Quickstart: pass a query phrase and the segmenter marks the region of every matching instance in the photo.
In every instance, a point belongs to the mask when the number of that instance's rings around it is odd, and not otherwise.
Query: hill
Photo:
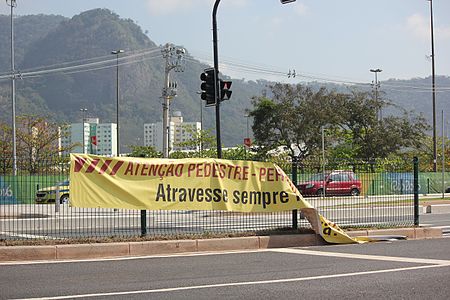
[[[93,64],[82,69],[68,69],[58,72],[45,72],[25,77],[21,80],[17,80],[17,114],[30,113],[49,116],[55,120],[62,122],[80,122],[81,118],[80,108],[88,108],[88,116],[100,118],[102,122],[115,122],[116,110],[116,83],[115,56],[111,55],[112,50],[125,49],[120,65],[120,102],[121,138],[124,145],[135,144],[143,135],[143,124],[162,120],[161,92],[164,80],[164,61],[160,49],[132,20],[122,19],[116,14],[106,9],[94,9],[77,15],[70,19],[59,16],[25,16],[15,19],[16,29],[16,68],[23,72],[61,68],[65,68],[79,64]],[[215,108],[205,108],[197,93],[200,85],[199,74],[208,66],[195,59],[187,51],[184,72],[170,74],[178,84],[178,95],[171,103],[171,111],[178,110],[182,112],[185,121],[199,121],[202,105],[204,128],[215,128]],[[233,79],[233,97],[221,105],[221,118],[222,140],[225,146],[232,146],[241,143],[246,134],[246,124],[245,109],[251,107],[250,100],[252,96],[259,95],[270,82],[264,81],[248,81]],[[399,106],[414,110],[418,113],[423,112],[431,121],[431,92],[408,88],[408,86],[430,86],[430,79],[417,79],[403,81],[392,79],[381,83],[381,90],[385,92],[383,96]],[[9,17],[0,15],[0,75],[9,73]],[[5,112],[11,111],[10,101],[9,80],[0,80],[0,109]],[[446,109],[450,113],[449,105],[444,105],[449,93],[438,94],[437,110]],[[324,86],[330,89],[349,90],[347,86],[312,82],[307,84],[318,86]],[[437,85],[450,86],[450,77],[439,77]],[[10,121],[10,113],[3,113],[0,117],[3,121]],[[109,59],[105,64],[96,64]]]
[[[70,19],[63,19],[57,16],[47,16],[54,21],[38,38],[36,34],[26,33],[37,37],[26,45],[24,54],[17,59],[17,70],[36,70],[44,66],[64,67],[66,62],[71,61],[89,62],[86,58],[99,57],[105,59],[115,49],[124,49],[127,55],[155,49],[154,55],[142,56],[140,61],[132,63],[125,61],[120,67],[120,80],[121,96],[120,103],[121,133],[124,144],[136,144],[136,139],[143,136],[143,124],[147,122],[156,122],[162,119],[161,91],[164,80],[164,61],[156,44],[150,40],[132,20],[126,20],[106,9],[96,9],[79,14]],[[81,119],[80,108],[87,107],[89,116],[98,117],[104,122],[114,122],[116,113],[116,86],[115,67],[73,74],[63,73],[54,73],[29,77],[17,81],[17,106],[18,114],[25,113],[50,114],[54,119],[64,122],[76,122]],[[207,66],[194,59],[187,53],[185,72],[173,74],[178,84],[178,95],[171,103],[171,109],[181,111],[186,121],[199,121],[201,102],[197,93],[200,85],[199,75]],[[261,84],[249,83],[237,80],[233,84],[233,89],[245,91],[222,106],[223,116],[222,134],[225,145],[230,146],[241,143],[246,122],[243,110],[249,106],[250,96],[261,93]],[[9,86],[8,80],[2,80],[0,90],[0,106],[5,111],[10,111]],[[213,108],[203,108],[204,128],[215,128],[215,114]],[[2,57],[0,73],[6,74],[9,70],[8,57]],[[2,114],[1,119],[10,120],[9,114]],[[16,20],[17,26],[24,20],[22,16]]]
[[[22,63],[25,53],[33,43],[47,35],[51,31],[55,29],[62,21],[67,19],[65,17],[53,15],[31,15],[27,16],[19,16],[14,19],[15,29],[14,28],[15,56],[15,64],[20,67]],[[0,15],[0,73],[4,73],[5,71],[9,71],[11,66],[10,61],[10,16]]]

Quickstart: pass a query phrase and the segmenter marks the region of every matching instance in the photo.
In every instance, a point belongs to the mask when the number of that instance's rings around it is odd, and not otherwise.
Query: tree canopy
[[[64,149],[60,144],[60,139],[63,134],[68,134],[63,125],[52,122],[47,119],[48,118],[31,115],[16,116],[16,155],[19,160],[21,169],[27,171],[31,174],[39,174],[40,168],[46,160],[54,161],[55,157],[60,157],[63,151],[68,151],[72,149],[74,145],[69,145]],[[12,168],[13,147],[12,144],[12,129],[10,125],[5,123],[0,123],[0,158],[2,161],[2,172],[6,173],[8,169]]]
[[[253,99],[254,108],[249,112],[254,121],[252,126],[258,153],[261,157],[280,147],[288,150],[289,156],[305,159],[311,156],[318,156],[321,150],[322,142],[322,127],[327,138],[327,158],[342,159],[358,159],[369,160],[379,158],[386,158],[393,154],[398,154],[408,149],[419,149],[429,128],[423,116],[405,112],[400,116],[389,115],[383,118],[378,117],[380,110],[390,105],[388,101],[381,99],[376,99],[368,92],[354,91],[347,93],[340,93],[322,88],[315,90],[309,87],[301,85],[276,84],[270,87],[270,97],[265,93]]]

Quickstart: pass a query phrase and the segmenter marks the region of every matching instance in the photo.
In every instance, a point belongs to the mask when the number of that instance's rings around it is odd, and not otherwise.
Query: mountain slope
[[[28,16],[20,16],[14,18],[14,28],[15,58],[15,64],[18,69],[22,68],[22,61],[26,51],[29,49],[30,45],[44,37],[51,31],[57,28],[58,25],[67,18],[62,16],[50,15],[30,15]],[[5,15],[0,15],[0,73],[9,72],[11,67],[10,60],[10,29],[11,31],[10,17]]]
[[[94,9],[77,15],[70,19],[57,16],[26,16],[17,19],[17,44],[22,47],[17,56],[17,65],[19,70],[27,70],[41,68],[49,69],[69,66],[68,61],[77,64],[95,62],[101,60],[110,60],[107,64],[91,66],[89,72],[58,72],[29,77],[17,81],[17,114],[32,113],[49,116],[54,119],[63,122],[80,122],[81,118],[80,108],[87,108],[89,117],[99,117],[102,122],[116,122],[116,80],[115,55],[111,55],[112,50],[125,49],[120,62],[120,120],[121,140],[124,145],[135,144],[143,135],[143,124],[161,121],[162,117],[161,91],[163,86],[165,61],[162,57],[160,48],[145,35],[139,26],[129,19],[122,19],[116,14],[106,9]],[[251,97],[260,94],[271,83],[263,80],[255,82],[233,79],[233,95],[231,100],[221,103],[221,125],[222,141],[225,146],[233,146],[241,143],[246,134],[247,121],[245,110],[251,107]],[[200,86],[199,74],[208,66],[192,58],[187,50],[184,72],[176,73],[171,71],[171,80],[178,82],[178,96],[171,101],[171,111],[178,110],[182,112],[185,121],[200,121],[200,110],[202,106],[204,128],[215,128],[215,107],[205,108],[197,93]],[[381,82],[381,91],[387,92],[383,96],[402,107],[424,113],[431,121],[431,93],[405,87],[401,89],[397,86],[430,86],[430,78],[406,81],[390,80]],[[10,103],[9,80],[0,80],[0,109],[8,113],[11,108]],[[450,112],[449,92],[437,94],[438,111],[447,108],[447,116]],[[0,53],[0,75],[9,72],[9,53],[7,49]],[[307,83],[314,86],[324,86],[330,89],[349,90],[346,86],[320,83]],[[5,27],[0,25],[0,41],[9,41],[9,31]],[[450,79],[446,77],[438,77],[438,85],[450,87]],[[0,120],[10,121],[10,113],[0,115]],[[7,16],[0,16],[0,24],[7,24]],[[1,42],[0,47],[7,48],[9,44]],[[20,25],[23,29],[19,35]]]

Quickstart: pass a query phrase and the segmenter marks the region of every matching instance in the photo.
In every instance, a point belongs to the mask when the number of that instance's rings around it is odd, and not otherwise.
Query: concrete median
[[[114,257],[137,256],[213,251],[254,250],[261,249],[314,246],[325,245],[327,244],[319,235],[313,234],[300,234],[296,235],[282,235],[260,236],[230,238],[210,239],[182,240],[156,241],[110,243],[80,244],[32,246],[4,246],[0,247],[0,261],[19,261],[52,260],[87,259]],[[350,231],[346,232],[351,236],[387,236],[400,235],[405,236],[409,239],[425,239],[442,237],[442,230],[437,228],[399,228],[393,229]]]

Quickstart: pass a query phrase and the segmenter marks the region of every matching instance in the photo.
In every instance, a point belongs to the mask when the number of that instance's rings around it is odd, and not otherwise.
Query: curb
[[[275,248],[300,247],[328,245],[319,235],[313,234],[301,234],[297,235],[281,235],[229,238],[185,240],[154,241],[138,242],[82,244],[55,245],[37,246],[0,246],[0,262],[13,261],[52,260],[85,259],[116,257],[139,256],[215,251],[252,250]],[[398,229],[368,230],[358,231],[348,231],[347,234],[352,237],[361,236],[367,236],[400,235],[405,236],[409,239],[426,239],[442,237],[442,230],[438,228],[400,228]]]

